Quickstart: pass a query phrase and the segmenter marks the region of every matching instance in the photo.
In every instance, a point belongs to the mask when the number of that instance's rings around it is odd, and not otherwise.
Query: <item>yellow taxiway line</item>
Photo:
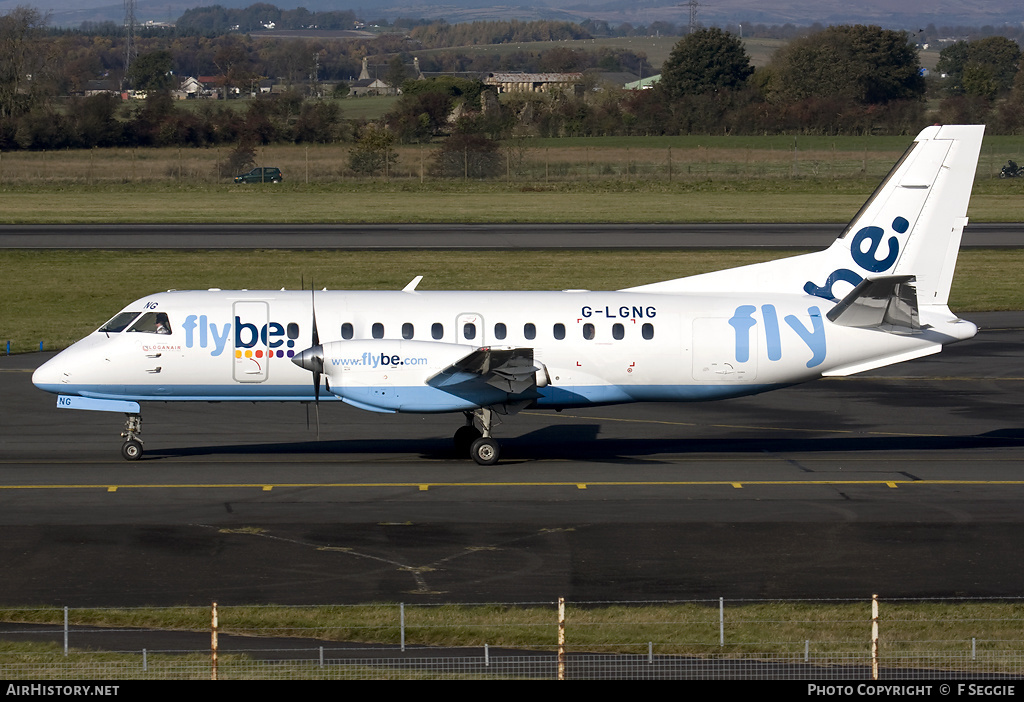
[[[44,489],[75,490],[102,489],[112,493],[122,489],[256,489],[263,491],[294,488],[409,488],[424,491],[435,488],[493,488],[568,487],[580,489],[607,487],[691,487],[724,486],[740,489],[748,487],[836,486],[882,486],[892,489],[908,486],[993,486],[1024,485],[1024,480],[965,480],[907,479],[903,480],[881,479],[873,480],[826,479],[822,480],[737,480],[675,481],[576,481],[424,482],[363,482],[341,483],[211,483],[207,484],[197,483],[112,484],[105,483],[0,485],[0,490],[29,490]]]

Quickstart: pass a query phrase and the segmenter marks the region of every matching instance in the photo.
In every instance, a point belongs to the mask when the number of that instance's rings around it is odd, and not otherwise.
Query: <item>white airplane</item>
[[[511,414],[526,408],[561,409],[634,402],[699,401],[755,394],[827,376],[843,376],[935,353],[946,344],[973,337],[978,328],[950,312],[947,302],[984,131],[984,126],[937,126],[925,128],[833,245],[819,252],[610,292],[571,290],[544,292],[418,292],[419,276],[400,291],[170,291],[141,298],[34,371],[33,384],[58,396],[57,407],[126,413],[122,456],[131,461],[142,455],[140,402],[289,401],[309,403],[330,399],[375,412],[464,413],[466,422],[455,434],[456,446],[484,466],[498,461],[500,447],[492,435],[494,413]]]

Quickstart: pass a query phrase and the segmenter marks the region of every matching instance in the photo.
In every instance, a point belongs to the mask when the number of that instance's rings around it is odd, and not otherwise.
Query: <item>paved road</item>
[[[1024,538],[1024,427],[1024,312],[966,315],[983,327],[978,337],[928,358],[848,379],[831,379],[756,397],[703,404],[650,404],[561,413],[525,412],[498,429],[504,444],[503,463],[487,470],[452,455],[449,439],[462,417],[380,416],[336,404],[321,405],[319,441],[302,405],[173,404],[144,406],[147,459],[134,464],[119,460],[119,415],[56,410],[54,399],[30,386],[30,372],[44,354],[0,358],[0,394],[6,406],[0,429],[0,557],[0,602],[13,604],[104,605],[251,603],[549,601],[561,595],[575,601],[717,598],[916,596],[1020,596],[1024,564],[1015,554]]]
[[[696,224],[630,225],[617,224],[441,225],[259,225],[0,225],[0,248],[209,249],[248,249],[271,248],[296,249],[517,249],[712,248],[719,247],[824,248],[844,229],[841,224]],[[972,224],[964,232],[963,247],[1024,247],[1024,223]]]

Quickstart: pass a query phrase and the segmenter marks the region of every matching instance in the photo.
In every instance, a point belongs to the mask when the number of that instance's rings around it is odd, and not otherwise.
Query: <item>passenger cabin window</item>
[[[560,323],[555,323],[553,329],[553,335],[556,340],[561,340],[565,338],[565,328],[564,324]]]
[[[584,339],[589,340],[593,340],[595,337],[595,326],[591,323],[586,323],[583,327],[583,335]]]
[[[494,335],[496,339],[500,340],[504,340],[507,335],[507,331],[505,323],[496,323],[494,329]]]
[[[287,325],[286,330],[287,339],[294,340],[298,339],[299,335],[299,324],[292,322]]]
[[[373,339],[382,339],[384,336],[384,324],[377,322],[372,325],[371,332]]]
[[[464,323],[463,331],[463,335],[466,340],[471,340],[475,339],[476,335],[476,325],[470,322]]]
[[[434,340],[439,340],[443,338],[444,333],[443,324],[439,323],[433,323],[431,329],[431,335]]]
[[[412,323],[407,322],[402,324],[402,338],[408,340],[413,339],[414,335],[414,327]]]
[[[114,333],[118,333],[124,330],[140,313],[136,311],[131,312],[120,312],[98,329],[99,332]]]
[[[612,335],[615,340],[622,340],[624,337],[624,328],[623,324],[619,323],[614,323],[612,329]]]
[[[160,334],[171,334],[171,326],[167,314],[163,312],[150,312],[142,315],[129,329],[130,332],[138,332]]]
[[[527,340],[531,340],[535,339],[536,335],[536,326],[532,323],[525,323],[524,326],[524,335]]]
[[[642,335],[645,340],[649,340],[653,339],[654,335],[654,329],[653,325],[649,323],[645,323],[642,327]]]
[[[354,336],[354,329],[352,323],[347,322],[342,324],[341,331],[342,338],[345,340],[351,340]]]

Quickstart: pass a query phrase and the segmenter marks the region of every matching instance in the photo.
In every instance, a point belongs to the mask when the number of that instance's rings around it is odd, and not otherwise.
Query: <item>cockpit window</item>
[[[102,326],[97,331],[111,333],[118,333],[122,331],[140,314],[137,310],[130,312],[120,312]]]
[[[129,332],[139,332],[161,334],[171,334],[171,326],[167,314],[163,312],[150,312],[144,314],[130,327]]]

